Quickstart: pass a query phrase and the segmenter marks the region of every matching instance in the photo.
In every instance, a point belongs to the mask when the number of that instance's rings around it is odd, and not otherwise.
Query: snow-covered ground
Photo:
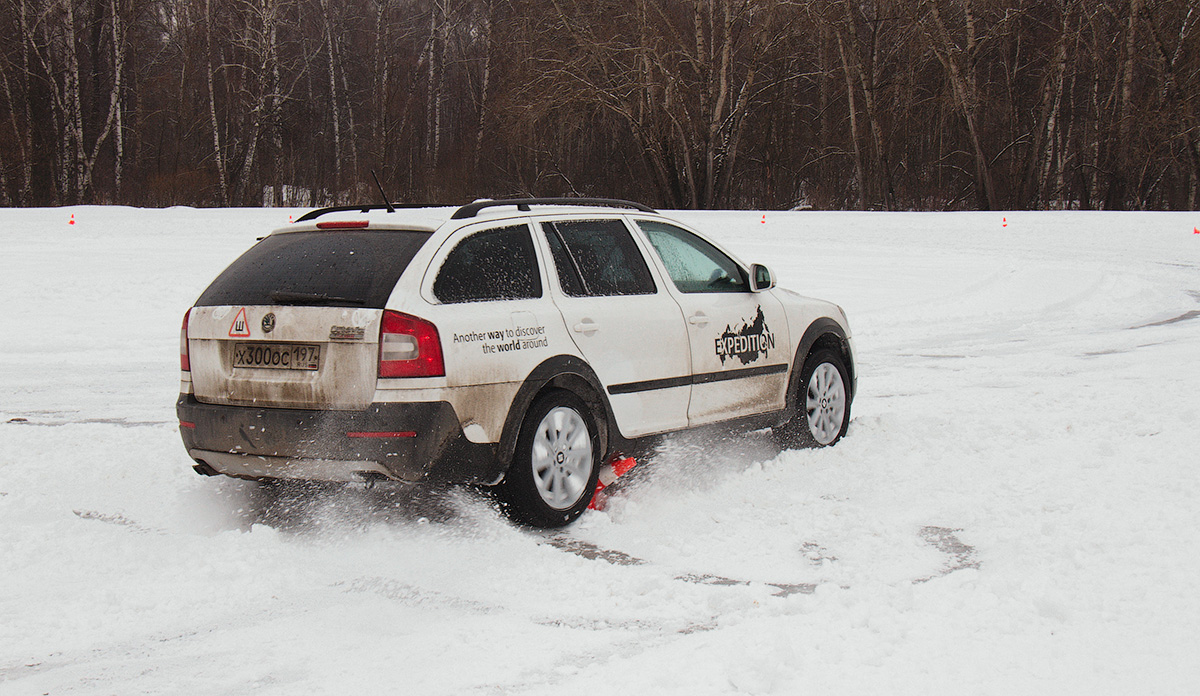
[[[1200,682],[1200,255],[1199,214],[993,213],[962,214],[682,213],[748,260],[770,263],[784,286],[843,304],[855,329],[861,378],[849,434],[835,449],[779,452],[759,433],[717,442],[681,436],[640,467],[608,505],[556,536],[516,529],[468,491],[343,490],[272,497],[248,482],[195,476],[176,432],[177,341],[182,313],[229,260],[296,211],[83,208],[0,211],[0,694],[556,694],[1195,694]]]

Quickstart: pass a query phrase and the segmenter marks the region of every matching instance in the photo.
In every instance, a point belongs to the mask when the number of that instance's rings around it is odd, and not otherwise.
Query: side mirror
[[[751,292],[761,292],[775,287],[775,278],[770,268],[765,265],[756,263],[751,265],[751,277],[750,282]]]

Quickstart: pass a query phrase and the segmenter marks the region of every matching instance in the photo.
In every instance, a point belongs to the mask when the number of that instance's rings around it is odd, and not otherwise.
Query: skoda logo
[[[269,333],[273,331],[276,321],[275,315],[272,313],[268,313],[263,317],[261,325],[264,333]]]

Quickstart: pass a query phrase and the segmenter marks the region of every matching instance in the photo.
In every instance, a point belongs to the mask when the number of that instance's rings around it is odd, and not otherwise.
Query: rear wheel
[[[847,371],[841,356],[835,351],[822,348],[809,356],[802,369],[799,384],[799,393],[794,396],[795,409],[790,421],[774,430],[783,447],[821,447],[834,445],[845,433],[850,419],[850,402]]]
[[[585,403],[572,393],[562,390],[554,390],[537,397],[527,413],[518,438],[514,459],[497,493],[505,512],[516,522],[539,527],[556,527],[565,525],[577,518],[590,503],[599,472],[600,446],[596,425]]]

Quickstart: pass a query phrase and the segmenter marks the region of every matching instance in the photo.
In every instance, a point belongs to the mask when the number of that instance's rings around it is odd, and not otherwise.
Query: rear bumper
[[[453,408],[448,402],[376,403],[361,411],[283,409],[203,404],[190,394],[181,395],[176,405],[183,443],[202,473],[219,473],[242,478],[286,478],[335,481],[360,481],[379,477],[414,482],[429,478],[462,482],[495,482],[503,473],[494,445],[469,443]]]

